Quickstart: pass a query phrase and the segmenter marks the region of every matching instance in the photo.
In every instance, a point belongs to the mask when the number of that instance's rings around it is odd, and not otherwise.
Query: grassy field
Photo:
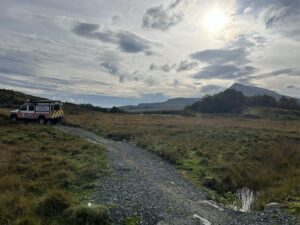
[[[254,190],[259,193],[256,203],[256,209],[262,208],[266,203],[275,201],[286,203],[294,212],[299,211],[300,205],[300,121],[267,120],[259,119],[245,119],[234,117],[210,116],[188,117],[173,115],[112,114],[93,112],[73,112],[67,112],[66,123],[83,127],[94,131],[101,135],[117,140],[129,140],[158,154],[176,164],[180,172],[185,176],[193,180],[196,184],[205,186],[215,191],[217,200],[226,203],[237,189],[245,186]]]
[[[87,201],[89,192],[94,188],[94,183],[98,177],[108,172],[104,155],[104,149],[100,146],[89,143],[82,139],[58,131],[50,126],[42,126],[32,123],[20,123],[12,124],[2,115],[8,111],[1,109],[0,112],[0,225],[37,225],[41,224],[45,225],[82,224],[110,224],[108,212],[106,208],[102,206],[97,206],[87,207]],[[80,216],[84,221],[77,220]]]

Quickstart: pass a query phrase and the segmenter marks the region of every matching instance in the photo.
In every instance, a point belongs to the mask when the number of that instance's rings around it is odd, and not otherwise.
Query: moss
[[[287,206],[288,212],[294,215],[300,215],[300,202],[291,202],[287,204]]]
[[[128,217],[123,221],[123,225],[138,225],[140,221],[140,218],[136,216],[132,216],[134,217]]]

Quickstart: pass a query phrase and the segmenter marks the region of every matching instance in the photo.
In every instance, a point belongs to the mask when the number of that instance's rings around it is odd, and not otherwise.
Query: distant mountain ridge
[[[228,88],[230,89],[234,89],[234,90],[242,92],[244,95],[248,97],[258,95],[267,95],[273,97],[277,100],[278,100],[284,95],[281,95],[277,93],[274,91],[267,89],[254,86],[243,85],[243,84],[238,83],[234,83],[233,85]]]
[[[135,106],[128,106],[118,107],[121,109],[128,112],[146,112],[165,111],[179,111],[183,110],[186,106],[191,105],[196,102],[200,100],[200,98],[174,98],[167,100],[167,101],[155,103],[142,103]]]
[[[171,111],[180,111],[184,109],[184,108],[193,104],[202,99],[200,98],[173,98],[163,102],[153,103],[141,103],[135,106],[131,105],[132,106],[126,106],[118,107],[122,110],[129,112],[148,112]],[[300,104],[300,100],[289,96],[282,95],[274,91],[267,89],[254,86],[251,86],[238,83],[235,83],[228,88],[229,89],[234,89],[234,90],[242,92],[243,94],[244,95],[248,97],[258,95],[267,95],[272,97],[276,99],[277,101],[282,97],[292,98],[297,100]]]
[[[244,96],[251,97],[251,96],[260,95],[267,95],[272,97],[278,100],[283,97],[291,98],[296,99],[300,104],[300,100],[293,97],[288,96],[280,94],[274,91],[267,89],[254,86],[251,86],[238,83],[234,83],[233,85],[228,88],[229,89],[234,89],[234,90],[242,92]]]

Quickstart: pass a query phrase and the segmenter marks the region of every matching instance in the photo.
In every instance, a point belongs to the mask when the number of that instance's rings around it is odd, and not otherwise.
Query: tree
[[[201,99],[201,101],[194,103],[190,108],[191,110],[206,113],[226,113],[236,111],[241,109],[244,105],[246,101],[246,99],[241,92],[236,91],[232,89],[228,89],[228,90],[212,96],[206,96]]]

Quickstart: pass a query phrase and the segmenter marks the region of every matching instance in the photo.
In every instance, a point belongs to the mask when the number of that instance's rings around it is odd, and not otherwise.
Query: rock
[[[217,205],[217,203],[211,200],[202,200],[198,202],[201,204],[203,204],[208,205],[221,211],[225,210],[221,207]]]
[[[265,210],[268,211],[272,211],[281,209],[283,205],[279,203],[275,202],[272,202],[265,205]]]
[[[196,219],[200,220],[201,224],[206,225],[211,225],[211,224],[207,219],[203,218],[196,214],[192,214],[194,215],[192,216],[195,220]]]

